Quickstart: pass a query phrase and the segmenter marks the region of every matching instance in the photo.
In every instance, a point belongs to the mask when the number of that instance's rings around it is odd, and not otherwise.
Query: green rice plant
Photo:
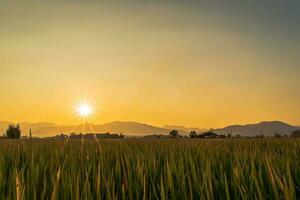
[[[127,140],[67,140],[63,141],[47,140],[26,141],[22,140],[0,140],[0,199],[150,199],[269,199],[300,199],[300,140],[294,139],[266,139],[195,139]]]

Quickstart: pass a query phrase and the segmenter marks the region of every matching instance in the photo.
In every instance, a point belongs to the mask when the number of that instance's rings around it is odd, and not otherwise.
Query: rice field
[[[99,140],[31,141],[0,140],[0,199],[300,199],[300,140],[294,139],[170,139],[160,140]]]

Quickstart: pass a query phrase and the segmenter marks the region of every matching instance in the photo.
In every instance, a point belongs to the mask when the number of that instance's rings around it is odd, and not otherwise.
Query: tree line
[[[189,137],[192,138],[223,138],[242,137],[241,135],[237,135],[233,136],[232,134],[228,133],[227,135],[221,134],[219,134],[215,133],[213,129],[211,129],[207,131],[202,133],[197,133],[196,131],[192,131],[189,133]],[[169,136],[172,138],[176,138],[180,137],[179,133],[177,130],[173,130],[169,132]],[[300,137],[300,129],[298,129],[293,131],[292,132],[290,136],[291,137]],[[288,135],[280,135],[279,133],[275,133],[274,136],[276,138],[288,137]],[[260,134],[253,137],[260,138],[264,138],[264,135],[262,134]]]

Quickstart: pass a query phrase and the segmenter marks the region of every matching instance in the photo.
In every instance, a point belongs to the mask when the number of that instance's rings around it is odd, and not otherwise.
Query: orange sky
[[[269,8],[270,16],[259,15],[260,11],[254,16],[240,11],[243,7],[233,10],[208,4],[204,6],[167,1],[163,4],[155,1],[151,3],[124,3],[120,1],[84,2],[52,1],[17,3],[0,1],[0,89],[1,93],[0,104],[0,120],[15,121],[45,121],[66,124],[78,123],[73,108],[85,99],[96,108],[92,121],[98,123],[117,120],[136,121],[159,125],[173,124],[189,126],[207,127],[221,127],[229,124],[258,122],[265,120],[281,120],[296,125],[300,124],[299,112],[300,92],[299,66],[300,62],[297,53],[300,49],[299,28],[295,27],[291,18],[290,23],[281,22],[275,11],[280,7]],[[289,17],[282,9],[282,16]],[[278,28],[281,24],[287,27]],[[253,9],[260,8],[253,5]]]

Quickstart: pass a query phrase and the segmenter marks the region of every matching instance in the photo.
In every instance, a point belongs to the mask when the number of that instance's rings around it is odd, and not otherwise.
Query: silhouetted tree
[[[177,130],[173,130],[168,134],[172,137],[177,137],[178,135],[178,131]]]
[[[197,136],[197,135],[196,131],[191,131],[190,134],[191,139],[192,138],[196,138]]]
[[[214,133],[214,131],[215,130],[211,129],[210,130],[201,134],[196,137],[201,138],[217,138],[218,136],[218,134]]]
[[[258,134],[260,135],[256,135],[256,138],[264,138],[264,135],[262,134]]]
[[[283,136],[278,133],[275,133],[274,137],[277,138],[281,138]]]
[[[295,130],[293,131],[291,136],[294,137],[300,137],[300,128],[299,130]]]
[[[20,138],[21,134],[21,130],[19,124],[15,125],[9,125],[9,126],[6,132],[6,136],[9,138],[15,139]]]

